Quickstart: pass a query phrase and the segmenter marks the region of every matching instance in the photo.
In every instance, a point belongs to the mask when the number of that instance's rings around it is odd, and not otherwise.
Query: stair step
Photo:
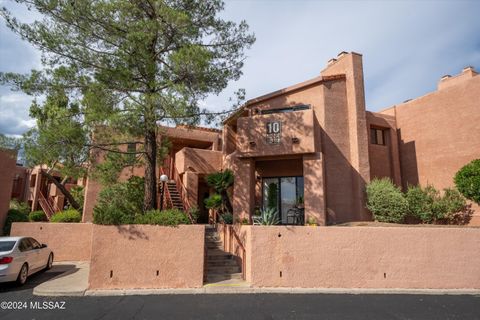
[[[223,243],[219,238],[207,237],[206,236],[205,242],[208,243],[223,244]]]
[[[233,273],[231,274],[221,274],[207,275],[207,282],[216,282],[224,280],[235,279],[242,279],[242,273]]]
[[[207,263],[207,268],[211,267],[220,266],[238,266],[237,261],[233,259],[221,259],[219,260],[208,260]]]
[[[207,239],[206,242],[207,244],[211,244],[211,245],[215,244],[216,245],[223,246],[223,242],[218,239]]]
[[[222,255],[219,254],[213,255],[208,252],[207,255],[207,261],[217,261],[226,260],[230,260],[234,257],[230,254],[225,253]]]
[[[207,273],[208,275],[223,274],[232,274],[241,272],[241,268],[237,265],[235,266],[208,266],[207,269]]]

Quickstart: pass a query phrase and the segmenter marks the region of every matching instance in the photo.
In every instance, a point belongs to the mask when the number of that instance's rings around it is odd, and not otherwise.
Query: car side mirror
[[[41,244],[41,248],[46,248],[48,246],[45,244]]]

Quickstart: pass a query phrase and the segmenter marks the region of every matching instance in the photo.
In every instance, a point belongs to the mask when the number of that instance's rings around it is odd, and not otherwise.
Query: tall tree
[[[73,208],[80,210],[82,205],[64,185],[70,177],[75,178],[83,177],[86,173],[86,164],[89,156],[88,139],[88,130],[77,117],[71,115],[78,114],[79,104],[75,101],[71,101],[61,87],[51,87],[43,104],[41,105],[34,102],[30,108],[30,116],[36,119],[36,126],[23,135],[23,145],[25,152],[26,163],[30,166],[41,165],[43,175],[60,190]],[[63,180],[59,181],[54,176],[54,172],[61,174]]]
[[[112,0],[108,1],[76,0],[16,0],[43,15],[43,20],[28,24],[20,22],[4,7],[1,13],[10,28],[43,52],[44,70],[26,77],[12,74],[2,74],[3,81],[9,82],[26,91],[42,92],[51,85],[54,73],[61,79],[65,92],[74,96],[82,95],[82,107],[78,111],[90,128],[96,127],[94,139],[89,142],[106,152],[126,152],[114,147],[135,137],[142,137],[134,144],[139,147],[131,152],[141,157],[145,165],[145,187],[144,210],[156,208],[156,173],[158,137],[161,133],[157,124],[164,122],[195,124],[204,116],[209,117],[225,113],[229,110],[213,113],[199,107],[198,102],[211,93],[217,94],[227,86],[228,81],[240,78],[246,51],[256,40],[248,31],[248,26],[244,20],[238,24],[222,19],[218,14],[225,8],[221,0]]]

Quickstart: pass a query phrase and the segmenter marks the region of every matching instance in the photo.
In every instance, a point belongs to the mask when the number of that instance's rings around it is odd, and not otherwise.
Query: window
[[[371,131],[370,134],[371,144],[381,145],[385,145],[385,129],[371,128],[370,131]]]
[[[41,249],[41,246],[39,242],[32,238],[28,238],[28,239],[32,245],[33,249]]]
[[[275,109],[261,110],[260,113],[263,114],[264,114],[285,113],[297,111],[307,110],[311,108],[310,107],[309,105],[296,105],[296,106],[280,108]]]
[[[0,241],[0,252],[3,252],[12,250],[16,242],[14,241]]]
[[[279,218],[282,224],[287,224],[287,214],[289,210],[299,205],[303,205],[304,199],[304,180],[303,176],[293,176],[291,177],[283,177],[263,178],[263,208],[271,208],[276,209],[279,215]]]
[[[19,250],[22,252],[29,251],[33,249],[33,247],[31,243],[28,239],[22,239],[19,245]]]

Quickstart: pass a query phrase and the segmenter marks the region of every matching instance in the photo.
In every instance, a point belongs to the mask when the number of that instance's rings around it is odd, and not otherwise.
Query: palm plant
[[[228,195],[228,190],[233,184],[234,180],[234,176],[232,171],[227,169],[223,171],[218,172],[207,175],[205,179],[208,185],[214,189],[217,194],[221,197],[221,204],[220,208],[218,208],[221,214],[228,213],[232,213],[233,209]],[[214,195],[209,198],[211,198],[216,195]]]

